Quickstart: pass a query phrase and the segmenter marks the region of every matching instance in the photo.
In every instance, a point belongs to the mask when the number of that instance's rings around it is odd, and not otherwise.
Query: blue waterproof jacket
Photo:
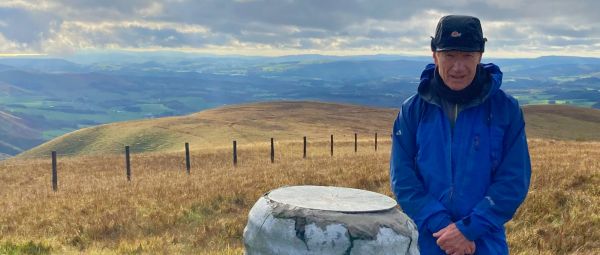
[[[427,90],[436,67],[430,63],[422,73],[418,94],[411,97],[404,102],[393,127],[390,167],[391,186],[398,202],[405,213],[416,222],[419,232],[419,246],[422,254],[446,254],[438,247],[432,234],[454,222],[466,238],[475,241],[477,254],[509,254],[503,225],[512,218],[515,212],[525,198],[529,187],[531,169],[523,116],[517,101],[500,90],[502,72],[495,64],[484,64],[483,68],[490,77],[481,96],[465,107],[459,112],[453,129],[438,100]]]

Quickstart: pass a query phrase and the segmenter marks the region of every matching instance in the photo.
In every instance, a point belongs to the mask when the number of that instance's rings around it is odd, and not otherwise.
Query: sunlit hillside
[[[21,157],[46,156],[53,150],[63,155],[80,155],[121,153],[125,145],[130,145],[133,152],[181,151],[185,142],[189,142],[193,148],[211,148],[231,146],[233,139],[242,144],[269,143],[271,136],[277,140],[300,141],[306,135],[308,140],[326,140],[333,134],[335,139],[353,139],[354,133],[374,139],[374,133],[378,132],[383,137],[390,133],[392,123],[397,112],[393,109],[374,108],[352,105],[310,102],[273,102],[224,107],[203,111],[192,115],[116,123],[88,128],[76,131],[55,139],[22,154]]]
[[[101,155],[122,153],[127,144],[133,152],[169,152],[182,151],[184,142],[189,142],[193,149],[231,147],[232,141],[236,140],[239,144],[257,144],[269,142],[271,137],[278,141],[301,141],[304,135],[309,140],[326,140],[333,134],[335,139],[343,139],[352,140],[355,132],[362,139],[373,139],[376,132],[380,138],[388,137],[398,110],[389,108],[376,108],[353,105],[315,102],[292,101],[288,102],[271,102],[229,106],[208,110],[185,116],[153,119],[115,123],[82,129],[57,138],[23,153],[19,157],[48,157],[53,149],[60,155]],[[600,110],[569,106],[549,105],[524,107],[527,126],[528,137],[576,140],[600,140],[600,132],[596,132],[600,126]]]

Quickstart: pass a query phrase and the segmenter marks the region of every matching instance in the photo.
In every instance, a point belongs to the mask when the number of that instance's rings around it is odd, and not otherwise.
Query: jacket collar
[[[489,83],[484,84],[483,91],[480,96],[464,107],[468,107],[480,104],[498,91],[501,85],[503,75],[498,66],[492,63],[486,64],[480,64],[483,68],[485,74],[490,76]],[[421,98],[430,103],[437,105],[441,105],[440,98],[435,95],[432,91],[430,87],[431,80],[433,77],[435,70],[435,64],[428,64],[425,68],[421,75],[420,83],[418,87],[418,93]]]

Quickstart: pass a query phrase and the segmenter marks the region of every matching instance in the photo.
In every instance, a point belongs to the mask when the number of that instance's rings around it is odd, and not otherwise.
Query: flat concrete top
[[[267,197],[272,200],[281,203],[303,208],[332,211],[351,213],[370,212],[388,210],[392,208],[397,204],[395,200],[382,194],[364,190],[350,188],[326,186],[291,186],[276,189],[268,193]]]

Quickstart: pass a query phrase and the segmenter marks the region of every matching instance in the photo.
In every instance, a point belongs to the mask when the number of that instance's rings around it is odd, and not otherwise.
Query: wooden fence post
[[[333,134],[331,136],[331,140],[330,144],[331,148],[330,147],[331,155],[332,156],[333,156],[334,144],[333,145],[334,141]]]
[[[186,142],[185,144],[185,148],[186,164],[187,174],[190,175],[190,169],[191,167],[190,158],[189,143]]]
[[[233,162],[234,166],[237,166],[237,141],[234,140],[233,143]]]
[[[375,134],[375,151],[377,151],[377,131]]]
[[[306,154],[307,140],[306,136],[304,136],[303,139],[303,156],[304,160],[306,158]]]
[[[52,157],[52,188],[54,192],[56,192],[58,187],[57,184],[57,164],[56,151],[52,151],[51,155]]]
[[[131,181],[131,175],[130,158],[130,151],[129,146],[125,146],[125,150],[126,166],[126,172],[127,180],[130,181]]]
[[[354,133],[355,143],[355,147],[354,145],[355,149],[355,154],[357,151],[357,133]]]
[[[271,163],[274,163],[274,140],[275,139],[271,138],[271,155],[270,153],[271,159]]]

